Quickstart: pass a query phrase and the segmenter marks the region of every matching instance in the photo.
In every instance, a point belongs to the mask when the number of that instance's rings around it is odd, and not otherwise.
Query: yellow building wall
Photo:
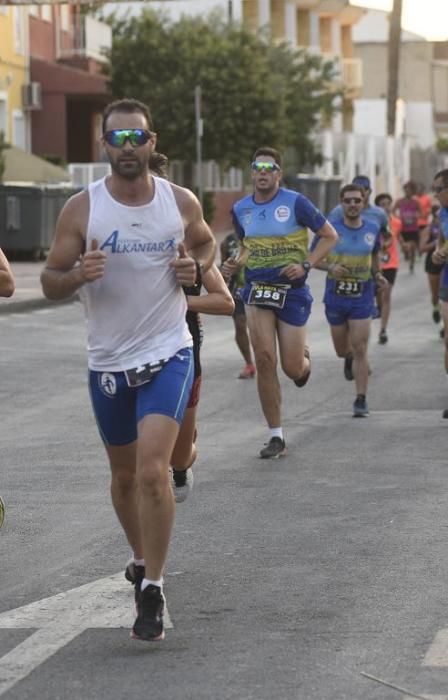
[[[258,0],[243,0],[242,7],[242,14],[243,24],[251,31],[256,32],[258,28]]]
[[[2,6],[0,10],[0,110],[4,111],[6,103],[6,123],[0,123],[0,128],[4,128],[6,139],[11,143],[13,136],[13,110],[22,110],[22,85],[27,82],[29,60],[28,55],[28,38],[26,34],[27,24],[24,20],[25,7]],[[4,114],[0,111],[0,121],[4,121]]]
[[[271,23],[272,37],[277,40],[284,40],[285,36],[285,0],[271,0],[270,5]]]
[[[310,47],[310,14],[309,10],[305,10],[297,9],[296,14],[297,19],[296,23],[297,29],[297,45],[300,47]]]

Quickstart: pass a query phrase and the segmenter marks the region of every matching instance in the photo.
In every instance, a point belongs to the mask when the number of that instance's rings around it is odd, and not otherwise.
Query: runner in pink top
[[[412,274],[414,270],[416,252],[419,247],[419,221],[423,216],[422,208],[417,196],[417,188],[414,182],[410,181],[404,185],[404,190],[405,196],[397,200],[393,207],[392,213],[397,215],[401,221],[402,230],[401,231],[401,236],[403,243],[403,248],[406,258],[409,262],[409,269]]]
[[[386,344],[388,341],[387,328],[391,307],[391,299],[392,289],[395,281],[399,266],[399,243],[401,231],[401,220],[391,214],[392,206],[392,197],[387,193],[381,193],[375,199],[375,205],[384,209],[388,216],[389,220],[389,227],[392,234],[392,237],[385,240],[381,238],[380,269],[382,274],[388,281],[388,286],[379,289],[377,293],[377,304],[381,312],[381,327],[378,340],[379,344]]]

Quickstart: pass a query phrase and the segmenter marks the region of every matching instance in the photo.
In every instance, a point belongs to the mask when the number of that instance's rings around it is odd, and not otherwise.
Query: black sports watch
[[[309,261],[305,261],[301,263],[301,264],[306,273],[308,274],[311,268],[311,265]]]

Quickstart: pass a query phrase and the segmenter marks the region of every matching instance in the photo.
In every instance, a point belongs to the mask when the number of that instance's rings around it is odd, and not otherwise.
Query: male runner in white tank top
[[[145,640],[163,639],[163,574],[174,518],[174,502],[169,475],[169,463],[189,396],[193,377],[192,342],[185,320],[186,302],[182,287],[194,284],[198,268],[208,269],[214,260],[215,243],[197,199],[190,191],[149,174],[149,162],[156,145],[149,110],[139,101],[124,99],[106,107],[103,120],[103,145],[112,167],[112,174],[69,199],[58,218],[55,237],[41,279],[44,293],[48,298],[57,300],[69,297],[79,290],[85,309],[88,332],[88,358],[90,393],[97,424],[109,458],[112,476],[111,490],[113,505],[144,577],[136,582],[137,618],[130,636]]]

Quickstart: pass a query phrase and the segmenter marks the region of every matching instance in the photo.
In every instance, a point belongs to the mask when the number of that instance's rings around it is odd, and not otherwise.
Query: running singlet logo
[[[373,247],[376,238],[374,233],[366,233],[364,239],[365,241],[368,245]]]
[[[116,395],[117,389],[116,380],[114,375],[110,373],[102,373],[99,377],[99,385],[102,393],[109,397],[112,397]]]
[[[274,213],[275,219],[279,222],[284,222],[288,220],[290,216],[291,212],[290,208],[287,206],[283,205],[276,208]]]
[[[160,241],[149,241],[136,238],[119,238],[119,231],[115,230],[104,242],[100,247],[101,250],[107,250],[112,253],[128,254],[131,253],[162,253],[176,250],[176,244],[175,237]]]

